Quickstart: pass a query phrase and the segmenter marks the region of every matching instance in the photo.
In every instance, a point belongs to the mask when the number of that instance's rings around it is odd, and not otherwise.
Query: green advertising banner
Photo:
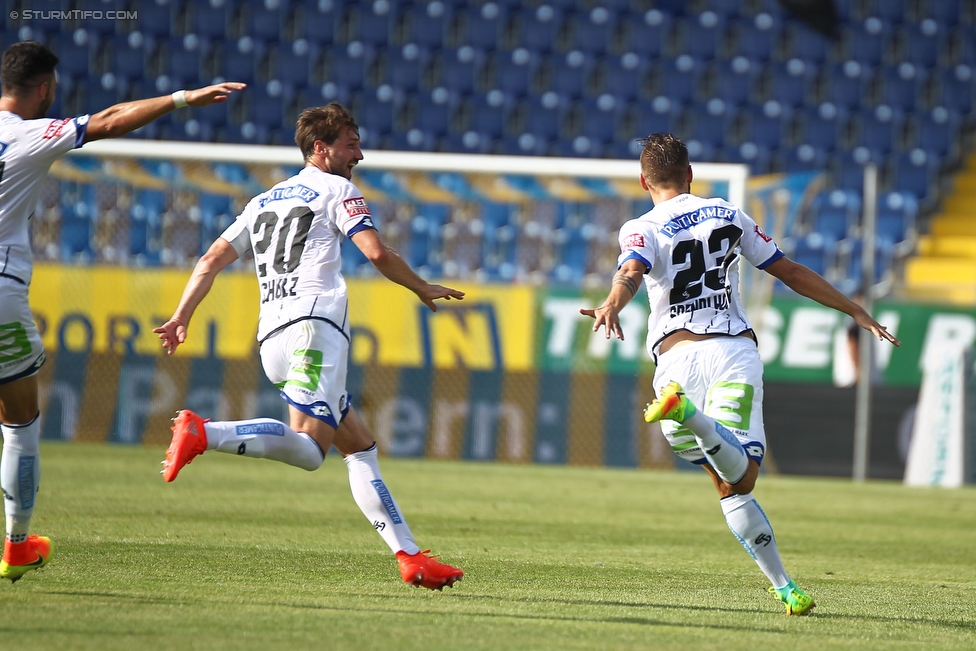
[[[606,339],[605,332],[592,333],[593,320],[578,313],[581,308],[595,307],[605,296],[605,291],[550,290],[538,292],[537,299],[536,365],[540,370],[573,371],[601,371],[617,374],[652,374],[655,367],[645,349],[648,306],[642,291],[620,315],[626,340]],[[766,366],[765,379],[770,382],[809,382],[845,386],[853,382],[847,332],[853,321],[845,315],[798,296],[777,297],[767,308],[758,329],[761,355]],[[976,340],[976,309],[882,301],[874,307],[875,317],[902,341],[900,349],[877,341],[874,348],[877,380],[888,386],[919,386],[924,361],[938,345],[950,344],[965,348]]]

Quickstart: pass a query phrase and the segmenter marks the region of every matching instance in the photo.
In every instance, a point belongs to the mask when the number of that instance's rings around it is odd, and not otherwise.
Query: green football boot
[[[789,585],[779,591],[772,587],[768,589],[770,593],[782,602],[785,606],[787,615],[793,615],[800,616],[808,614],[816,605],[812,597],[808,595],[796,586],[795,582],[791,581]]]
[[[656,422],[665,419],[676,421],[681,423],[696,413],[696,408],[686,397],[680,385],[676,382],[672,381],[663,389],[657,399],[647,405],[644,410],[644,420],[649,423]]]

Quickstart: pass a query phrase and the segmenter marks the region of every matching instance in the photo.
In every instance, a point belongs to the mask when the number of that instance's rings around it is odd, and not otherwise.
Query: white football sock
[[[729,430],[712,418],[698,410],[691,416],[686,418],[682,424],[694,434],[705,457],[722,479],[731,484],[737,483],[744,477],[749,466],[749,460],[741,444]]]
[[[39,441],[40,436],[39,415],[26,424],[20,425],[0,425],[3,436],[2,458],[0,456],[0,485],[3,489],[7,539],[14,543],[26,541],[40,479]]]
[[[350,486],[354,499],[361,510],[393,552],[403,551],[411,555],[419,551],[404,517],[384,482],[378,466],[376,443],[368,449],[345,457],[344,460],[347,466]]]
[[[208,448],[231,454],[275,460],[310,471],[320,468],[324,460],[326,454],[311,437],[304,433],[295,431],[287,425],[276,420],[264,418],[237,421],[218,421],[205,423]]]
[[[782,588],[790,583],[790,578],[782,564],[771,525],[761,508],[751,494],[724,497],[720,503],[729,528],[754,559],[763,573],[769,580],[774,588]]]

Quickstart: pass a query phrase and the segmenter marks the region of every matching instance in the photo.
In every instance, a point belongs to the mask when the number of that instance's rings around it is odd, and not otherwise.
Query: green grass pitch
[[[442,593],[411,588],[401,583],[393,557],[351,500],[342,460],[332,456],[312,474],[275,463],[209,453],[184,469],[176,482],[166,485],[158,474],[162,448],[44,443],[42,484],[33,529],[54,538],[57,555],[47,568],[0,586],[0,647],[12,649],[356,649],[792,649],[976,649],[976,490],[914,490],[892,483],[777,477],[762,477],[756,494],[773,524],[788,571],[819,603],[812,617],[789,618],[767,593],[765,579],[725,526],[713,487],[704,474],[383,459],[385,477],[421,544],[466,570],[466,580]]]

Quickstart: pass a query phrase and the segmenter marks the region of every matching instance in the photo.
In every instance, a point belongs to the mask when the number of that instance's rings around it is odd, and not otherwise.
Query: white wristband
[[[188,106],[185,95],[186,95],[186,91],[181,89],[177,91],[173,92],[171,96],[174,103],[176,109]]]

